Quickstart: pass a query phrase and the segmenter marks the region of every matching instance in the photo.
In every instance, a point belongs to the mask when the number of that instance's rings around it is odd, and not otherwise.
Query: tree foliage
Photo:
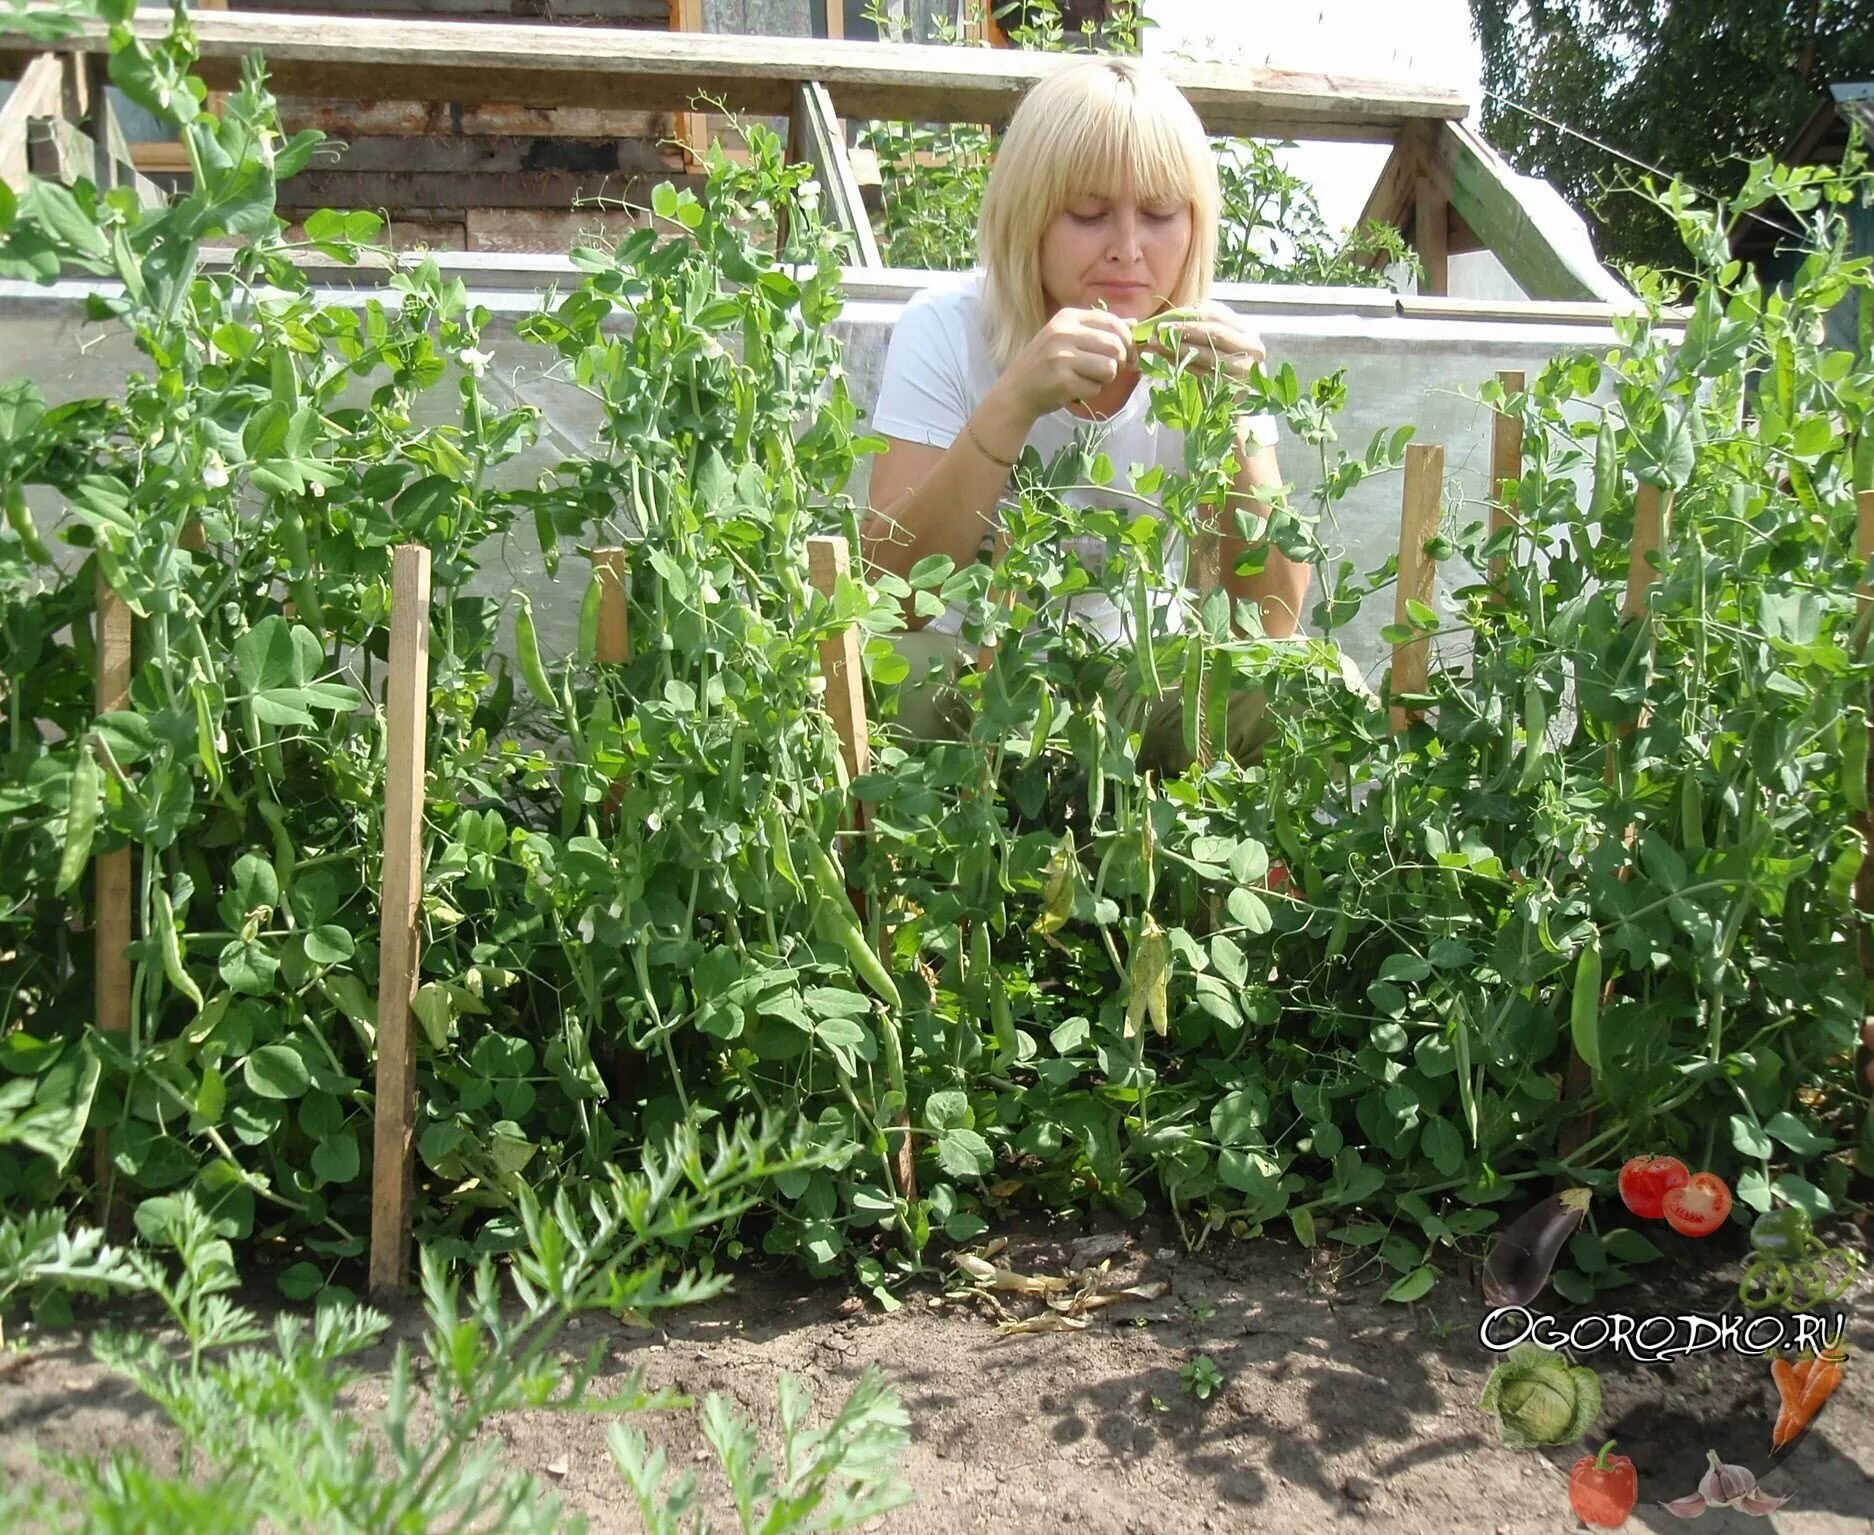
[[[1684,253],[1671,221],[1652,204],[1604,194],[1639,171],[1606,150],[1529,115],[1538,112],[1717,195],[1732,195],[1744,181],[1748,159],[1780,151],[1825,97],[1830,83],[1874,78],[1874,0],[1473,0],[1469,1],[1484,55],[1485,134],[1520,170],[1545,177],[1589,216],[1603,258],[1673,265]]]

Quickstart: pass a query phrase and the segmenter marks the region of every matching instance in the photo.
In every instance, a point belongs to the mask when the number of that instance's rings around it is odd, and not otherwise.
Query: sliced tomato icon
[[[1667,1193],[1686,1184],[1690,1178],[1689,1170],[1679,1159],[1669,1156],[1636,1156],[1625,1163],[1619,1172],[1618,1187],[1621,1200],[1633,1214],[1644,1219],[1660,1219],[1663,1214],[1663,1201]]]
[[[1724,1223],[1732,1208],[1732,1194],[1723,1179],[1709,1172],[1699,1172],[1682,1186],[1668,1191],[1663,1200],[1664,1217],[1674,1230],[1689,1237],[1704,1237],[1715,1231]]]

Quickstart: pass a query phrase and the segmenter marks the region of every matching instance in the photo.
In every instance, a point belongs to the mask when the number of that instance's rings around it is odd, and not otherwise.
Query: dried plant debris
[[[963,1281],[948,1293],[977,1298],[996,1322],[1000,1336],[1078,1331],[1087,1327],[1091,1314],[1126,1300],[1157,1300],[1170,1289],[1166,1282],[1129,1283],[1112,1273],[1112,1258],[1083,1266],[1071,1274],[1021,1273],[998,1259],[1008,1244],[1000,1237],[982,1247],[952,1253],[951,1260]],[[1016,1315],[1002,1301],[1007,1296],[1039,1297],[1046,1309],[1028,1316]]]

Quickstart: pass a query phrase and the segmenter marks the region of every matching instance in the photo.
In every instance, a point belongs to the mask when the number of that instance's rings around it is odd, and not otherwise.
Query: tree
[[[1823,100],[1830,83],[1874,78],[1874,0],[1469,0],[1484,57],[1484,134],[1521,170],[1544,177],[1589,217],[1603,258],[1672,266],[1683,252],[1668,219],[1655,207],[1608,190],[1644,173],[1605,150],[1530,116],[1531,111],[1569,126],[1715,195],[1729,195],[1742,184],[1747,158],[1777,153]]]

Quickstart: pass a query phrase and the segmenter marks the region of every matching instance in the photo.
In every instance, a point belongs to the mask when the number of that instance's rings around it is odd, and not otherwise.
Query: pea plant
[[[1678,1150],[1734,1180],[1741,1204],[1842,1214],[1865,1108],[1845,1061],[1863,1005],[1853,898],[1867,739],[1852,492],[1870,484],[1868,355],[1827,351],[1816,319],[1870,287],[1838,231],[1864,175],[1758,168],[1746,193],[1805,220],[1813,255],[1786,294],[1719,260],[1720,212],[1666,191],[1698,268],[1691,322],[1669,327],[1655,276],[1607,350],[1559,358],[1510,400],[1528,449],[1505,535],[1455,514],[1432,553],[1461,574],[1450,612],[1416,606],[1395,639],[1441,631],[1466,641],[1397,736],[1326,643],[1399,574],[1358,570],[1333,543],[1337,502],[1400,465],[1409,426],[1349,452],[1334,430],[1349,379],[1216,370],[1148,353],[1152,416],[1183,436],[1184,462],[1136,474],[1086,442],[1015,474],[1005,561],[814,582],[807,540],[858,531],[848,480],[869,439],[839,366],[840,238],[818,221],[809,172],[755,125],[746,166],[712,154],[705,195],[657,188],[639,231],[571,254],[577,278],[515,327],[532,365],[595,402],[595,441],[528,480],[513,471],[541,421],[490,388],[491,317],[430,261],[388,262],[371,215],[326,210],[287,240],[273,189],[308,161],[318,135],[283,140],[259,58],[218,117],[206,112],[186,17],[140,41],[112,3],[113,79],[176,127],[199,173],[172,206],[38,181],[0,208],[0,273],[107,277],[91,315],[133,337],[142,361],[118,397],[49,402],[25,381],[0,382],[0,707],[0,1210],[48,1210],[88,1189],[94,1133],[108,1132],[103,1191],[158,1214],[192,1198],[227,1242],[292,1244],[282,1290],[340,1302],[367,1223],[392,546],[421,542],[434,558],[419,989],[418,1235],[445,1268],[526,1248],[532,1200],[605,1198],[618,1160],[680,1132],[795,1125],[812,1155],[762,1173],[719,1219],[655,1237],[706,1275],[758,1253],[856,1277],[888,1306],[896,1280],[1016,1209],[1169,1208],[1192,1244],[1276,1227],[1373,1255],[1402,1302],[1431,1288],[1438,1250],[1477,1239],[1527,1180],[1605,1181],[1627,1152]],[[1244,573],[1277,549],[1316,568],[1313,641],[1277,644],[1219,588],[1168,622],[1175,549],[1220,526],[1245,538]],[[890,643],[902,610],[961,606],[995,664],[963,672],[967,739],[919,743],[892,729],[909,668]],[[88,982],[96,855],[129,848],[135,873],[130,1030],[95,1029]],[[1268,523],[1231,505],[1242,412],[1273,411],[1320,468],[1310,499],[1275,490]],[[821,644],[859,630],[873,770],[851,777],[825,705]],[[100,579],[129,605],[137,628],[128,708],[95,712],[93,627]],[[1642,1238],[1585,1230],[1557,1284],[1583,1295],[1654,1251]],[[1641,485],[1667,509],[1642,617],[1621,617]],[[531,537],[561,597],[507,596],[485,591],[489,555]],[[293,258],[303,250],[389,266],[375,292],[315,291]],[[602,647],[598,550],[624,549],[628,648]],[[1264,695],[1255,752],[1221,750],[1251,693]],[[1117,643],[1073,619],[1088,595],[1124,615]],[[1173,732],[1147,730],[1162,698],[1180,699]]]

